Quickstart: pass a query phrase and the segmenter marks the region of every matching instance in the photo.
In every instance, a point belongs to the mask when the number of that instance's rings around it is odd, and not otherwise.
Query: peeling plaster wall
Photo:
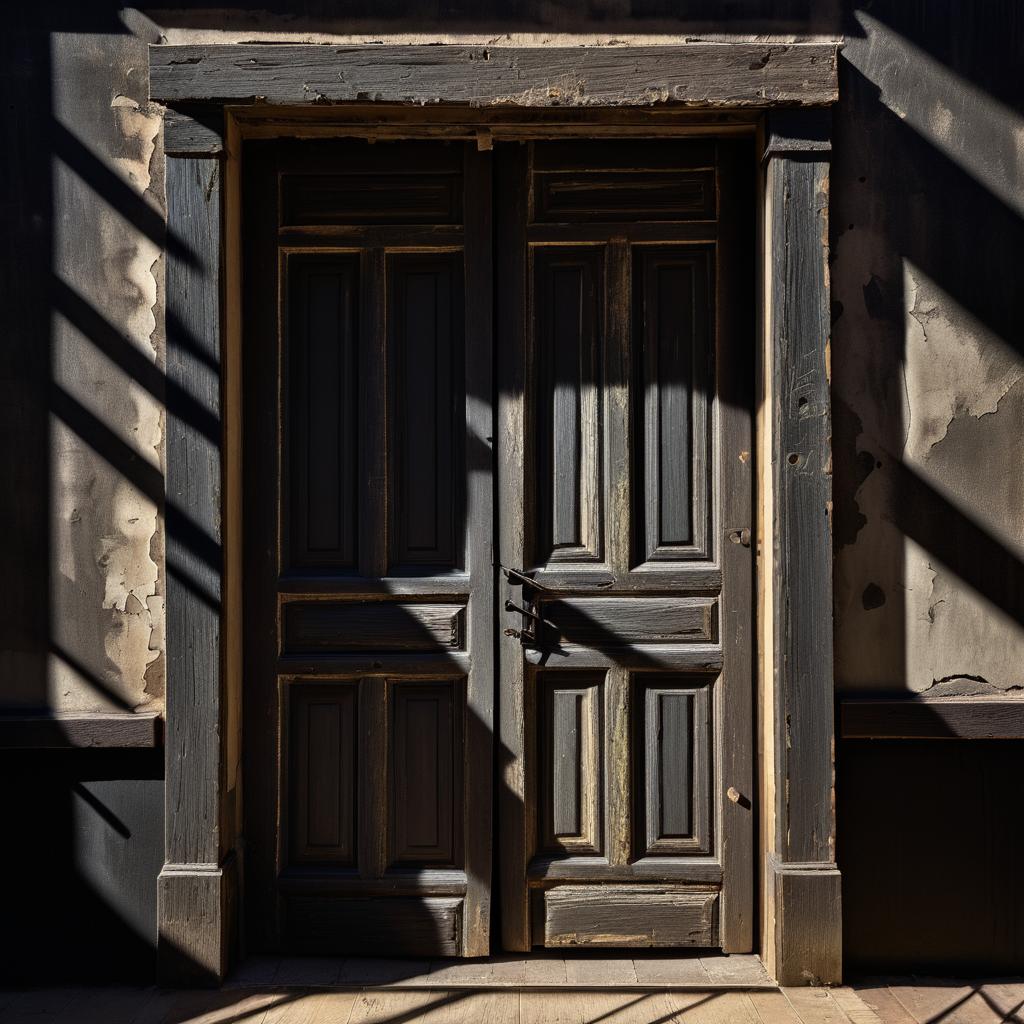
[[[941,18],[919,5],[873,4],[853,12],[844,53],[833,179],[833,227],[836,679],[840,692],[927,691],[938,685],[942,693],[1006,691],[1024,685],[1024,465],[1020,440],[1024,431],[1024,342],[1018,309],[1024,278],[1020,249],[1024,188],[1024,122],[1019,69],[1024,58],[1021,12],[952,4]]]
[[[54,34],[50,39],[53,64],[53,129],[58,141],[54,163],[53,285],[56,297],[52,328],[52,378],[56,399],[51,424],[51,639],[46,704],[57,711],[161,709],[163,700],[163,538],[159,524],[162,469],[163,401],[159,375],[163,360],[162,317],[162,241],[158,227],[162,214],[161,115],[148,106],[146,39],[124,32],[117,35]]]

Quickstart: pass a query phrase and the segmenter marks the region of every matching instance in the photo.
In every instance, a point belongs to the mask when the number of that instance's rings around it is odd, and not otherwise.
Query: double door
[[[245,596],[244,748],[245,916],[249,948],[303,952],[471,956],[543,946],[752,947],[751,393],[751,286],[742,244],[749,152],[738,141],[497,142],[489,151],[466,142],[250,142],[244,154]]]

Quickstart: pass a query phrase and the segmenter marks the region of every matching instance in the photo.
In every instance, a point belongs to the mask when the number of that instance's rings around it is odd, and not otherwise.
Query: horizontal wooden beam
[[[837,45],[736,42],[655,46],[497,47],[454,45],[344,45],[322,44],[156,45],[150,47],[150,98],[167,104],[263,102],[277,104],[364,102],[529,107],[646,107],[669,103],[688,106],[765,108],[780,105],[821,106],[837,100]]]
[[[81,748],[153,748],[162,744],[161,718],[157,713],[83,713],[18,714],[0,716],[0,749]]]
[[[841,735],[845,739],[1024,739],[1024,697],[928,697],[849,699],[840,701]]]

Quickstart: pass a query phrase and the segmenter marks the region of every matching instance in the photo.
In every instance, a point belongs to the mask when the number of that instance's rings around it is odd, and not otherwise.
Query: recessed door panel
[[[602,247],[543,247],[534,252],[533,300],[534,410],[534,456],[537,469],[536,554],[538,561],[593,561],[601,558],[601,419],[599,402],[603,320],[600,298],[602,290],[604,251]]]
[[[351,256],[299,254],[288,258],[285,267],[289,327],[284,342],[287,369],[284,382],[285,428],[289,449],[286,518],[287,563],[291,568],[317,567],[343,571],[354,568],[357,537],[357,465],[359,412],[357,398],[358,260]]]
[[[540,767],[539,820],[542,848],[547,851],[562,851],[585,855],[600,855],[603,845],[603,740],[602,719],[603,681],[602,676],[541,672],[537,674],[538,746]]]
[[[389,561],[392,573],[437,571],[462,568],[464,561],[463,506],[462,501],[465,403],[464,390],[462,263],[462,253],[404,254],[388,255],[387,278],[389,345],[388,461],[390,466],[389,521]]]
[[[461,681],[447,683],[394,682],[390,685],[391,727],[391,752],[389,805],[391,809],[391,863],[438,864],[460,866],[460,844],[455,827],[459,817],[459,786],[463,753],[458,729]]]

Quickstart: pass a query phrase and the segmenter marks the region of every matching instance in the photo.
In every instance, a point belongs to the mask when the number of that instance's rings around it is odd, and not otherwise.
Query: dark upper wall
[[[198,2],[140,12],[111,3],[18,6],[8,16],[0,62],[4,153],[0,174],[4,271],[0,276],[4,345],[0,347],[0,471],[9,487],[0,509],[0,558],[10,582],[0,598],[0,703],[70,709],[160,707],[163,689],[162,376],[162,113],[147,103],[146,45],[159,41],[321,38],[324,33],[365,38],[470,33],[491,39],[571,33],[591,41],[640,36],[845,35],[831,183],[837,684],[841,691],[955,689],[1019,687],[1022,673],[1024,498],[1019,450],[1024,417],[1020,317],[1024,196],[1024,13],[1018,3],[865,2],[844,7],[815,0],[590,0],[586,3],[364,0],[354,3],[269,0],[251,8]],[[854,892],[888,902],[902,896],[861,881],[880,878],[859,838],[883,820],[872,811],[872,776],[861,749],[840,760],[842,866]],[[951,826],[933,819],[934,836],[915,824],[912,838],[931,854],[937,881],[953,867],[936,854]],[[136,879],[128,898],[148,922],[156,886]],[[134,836],[150,850],[159,846],[159,821],[143,817]],[[925,764],[902,758],[915,786],[932,785]],[[133,786],[139,772],[126,762],[119,776]],[[884,820],[895,843],[899,818]],[[1019,769],[1010,796],[1020,804]],[[76,828],[59,832],[73,845]]]

